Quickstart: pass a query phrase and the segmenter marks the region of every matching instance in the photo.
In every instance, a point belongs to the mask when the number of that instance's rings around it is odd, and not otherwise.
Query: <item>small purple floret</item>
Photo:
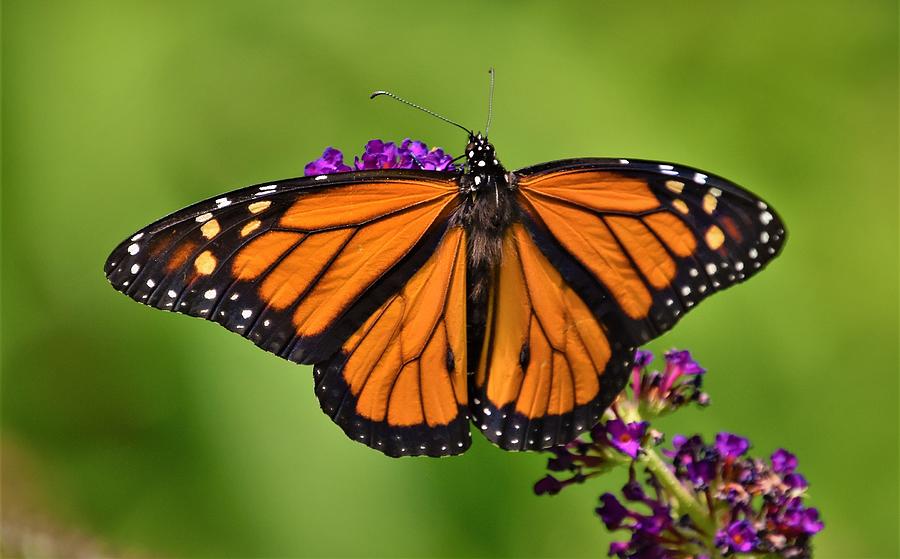
[[[772,454],[771,459],[772,467],[775,472],[781,474],[791,474],[796,468],[798,463],[796,456],[784,449],[778,449]]]
[[[742,437],[726,432],[722,432],[716,435],[715,446],[721,456],[727,460],[733,460],[744,454],[749,448],[749,441]]]
[[[352,171],[351,167],[344,164],[342,151],[329,147],[324,150],[322,157],[307,164],[304,170],[306,176],[315,176],[325,174]]]
[[[725,530],[719,531],[716,536],[716,545],[730,552],[740,552],[745,553],[751,551],[756,547],[757,541],[757,534],[750,522],[746,520],[742,520],[731,523]]]
[[[608,529],[613,530],[619,529],[625,519],[629,517],[629,512],[616,498],[613,494],[607,492],[600,496],[601,506],[596,508],[596,511]]]
[[[617,418],[606,422],[606,430],[610,437],[609,441],[612,446],[621,452],[633,458],[637,457],[640,450],[640,445],[646,430],[648,422],[634,422],[627,424]]]

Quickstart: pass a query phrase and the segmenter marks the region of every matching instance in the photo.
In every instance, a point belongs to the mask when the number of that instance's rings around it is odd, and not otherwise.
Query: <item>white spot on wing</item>
[[[169,290],[167,293],[167,295],[171,298],[176,298],[178,294],[177,293],[177,292],[173,290]]]
[[[196,217],[195,221],[199,223],[203,223],[207,221],[213,217],[212,213],[207,212]]]
[[[767,211],[763,211],[760,215],[760,221],[764,224],[762,225],[767,225],[772,221],[773,217],[771,213]]]
[[[137,264],[133,264],[130,270],[132,274],[137,274],[140,269],[140,266]]]
[[[252,317],[252,310],[248,309],[244,309],[241,313],[242,318],[246,319],[250,318],[251,315]]]
[[[622,164],[630,164],[630,161],[626,159],[621,159],[618,161]]]
[[[149,288],[153,288],[155,286],[155,282],[151,279],[146,280],[146,284]]]
[[[208,299],[210,300],[215,298],[217,293],[215,289],[210,289],[204,293],[204,298]]]
[[[326,180],[328,177],[328,175],[317,175],[314,180],[318,181],[322,180]]]
[[[215,205],[216,203],[217,208],[222,208],[227,206],[231,204],[232,203],[227,197],[223,197],[215,200]]]
[[[694,178],[693,177],[694,182],[701,185],[706,184],[707,175],[700,173],[695,173]]]
[[[132,243],[127,249],[127,250],[130,255],[135,255],[139,252],[140,248],[138,244],[136,243]]]
[[[144,236],[144,232],[140,232],[131,237],[130,241],[136,241],[140,239]]]

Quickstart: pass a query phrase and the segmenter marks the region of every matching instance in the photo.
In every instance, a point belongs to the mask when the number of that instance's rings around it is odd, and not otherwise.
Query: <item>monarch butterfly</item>
[[[471,445],[470,422],[492,442],[505,450],[538,450],[565,443],[592,427],[625,384],[636,347],[664,333],[702,299],[756,273],[781,251],[786,230],[774,210],[758,197],[721,177],[682,165],[642,160],[587,158],[548,162],[511,172],[504,168],[487,136],[491,117],[482,135],[387,92],[380,92],[467,130],[468,140],[460,170],[391,169],[325,174],[262,183],[199,202],[139,230],[113,250],[104,268],[111,285],[140,303],[211,320],[292,362],[313,365],[315,392],[324,411],[353,439],[391,456],[461,454]]]

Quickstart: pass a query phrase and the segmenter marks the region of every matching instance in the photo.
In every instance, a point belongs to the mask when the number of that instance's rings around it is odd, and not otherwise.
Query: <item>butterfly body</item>
[[[392,169],[328,174],[271,182],[245,188],[187,207],[133,234],[113,251],[106,264],[107,277],[115,288],[143,304],[213,320],[285,359],[314,366],[315,391],[323,410],[353,439],[391,456],[460,454],[471,445],[470,423],[493,443],[507,450],[534,450],[564,443],[592,427],[625,384],[635,347],[662,334],[705,297],[753,275],[780,252],[786,234],[779,218],[763,200],[723,178],[682,165],[622,159],[579,159],[551,162],[508,173],[485,136],[470,135],[461,172]]]
[[[466,230],[470,301],[476,306],[483,305],[495,268],[500,262],[503,236],[509,227],[519,216],[512,195],[515,186],[513,174],[507,172],[498,159],[493,145],[480,134],[470,136],[465,154],[466,160],[459,177],[460,192],[464,199],[450,223],[458,224]]]

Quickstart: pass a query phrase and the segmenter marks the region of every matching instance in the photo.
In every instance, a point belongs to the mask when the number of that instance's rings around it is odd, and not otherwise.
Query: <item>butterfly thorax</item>
[[[483,301],[501,258],[502,239],[505,231],[516,219],[512,177],[499,161],[493,145],[480,134],[470,136],[465,154],[466,160],[459,182],[463,202],[456,217],[458,223],[467,230],[467,252],[469,276],[470,298],[475,302]]]

